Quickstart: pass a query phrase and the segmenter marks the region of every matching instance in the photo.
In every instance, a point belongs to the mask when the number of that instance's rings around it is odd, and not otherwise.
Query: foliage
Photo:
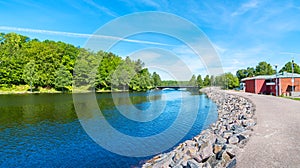
[[[210,75],[206,75],[203,82],[203,86],[210,86],[211,84],[211,80],[209,76]]]
[[[256,76],[261,75],[270,75],[275,74],[275,70],[273,68],[269,63],[265,62],[259,62],[257,66],[255,68],[251,67],[249,67],[246,69],[239,69],[236,73],[237,78],[238,76],[239,81],[240,81],[244,78]]]
[[[153,78],[147,69],[143,69],[144,64],[141,60],[133,61],[128,57],[124,59],[112,53],[101,51],[95,52],[73,46],[73,45],[62,42],[57,42],[49,40],[41,41],[34,39],[32,40],[25,36],[14,33],[7,33],[9,34],[0,33],[0,86],[11,87],[17,85],[31,84],[32,86],[50,89],[52,88],[59,89],[70,88],[75,86],[79,88],[109,90],[113,84],[117,88],[123,88],[127,87],[131,90],[145,90],[153,87],[153,83],[155,78],[156,85],[160,85],[160,78],[158,74]],[[73,79],[74,83],[70,82],[72,79],[72,74],[74,75]],[[74,70],[76,67],[76,73]]]
[[[61,65],[59,69],[55,72],[55,76],[56,76],[54,83],[56,89],[62,89],[63,92],[65,90],[63,89],[67,86],[71,85],[72,81],[72,74],[66,69],[64,65]]]
[[[284,67],[278,72],[287,72],[292,73],[293,72],[292,67],[292,62],[289,62],[285,64]],[[300,68],[298,64],[294,63],[294,73],[296,73],[300,74]]]
[[[139,72],[141,73],[137,73],[130,82],[130,84],[129,86],[131,90],[141,91],[145,91],[151,89],[153,86],[153,78],[152,80],[151,75],[148,70],[149,69],[143,69]]]
[[[35,70],[35,62],[32,60],[30,61],[26,64],[24,68],[24,72],[22,76],[22,77],[26,83],[30,85],[30,90],[32,93],[32,86],[36,85],[38,82],[38,78],[37,74]]]
[[[152,75],[153,83],[154,87],[160,86],[161,84],[161,79],[159,75],[155,72],[154,71]]]
[[[193,74],[189,82],[189,86],[197,86],[196,76],[194,75]]]
[[[199,75],[197,77],[197,84],[199,88],[202,88],[203,86],[203,82],[202,77],[203,76]]]
[[[217,86],[221,86],[224,89],[233,89],[239,87],[239,81],[238,77],[234,76],[233,74],[229,72],[230,73],[226,73],[215,77],[215,79],[214,79]]]
[[[255,71],[255,75],[270,75],[275,74],[275,70],[273,68],[269,63],[265,62],[261,62],[256,66]]]
[[[189,86],[189,81],[179,81],[169,80],[165,80],[161,82],[161,86]]]

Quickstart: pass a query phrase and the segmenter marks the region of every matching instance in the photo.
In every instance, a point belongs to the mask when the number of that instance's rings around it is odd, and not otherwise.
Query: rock
[[[175,168],[182,168],[184,167],[180,164],[176,165],[171,167]]]
[[[239,140],[239,138],[235,135],[231,137],[230,137],[228,141],[230,145],[231,144],[238,144]]]
[[[232,124],[231,127],[231,131],[232,129],[234,134],[238,134],[246,130],[245,129],[243,126],[235,124]]]
[[[188,162],[187,160],[187,168],[198,168],[203,166],[203,163],[199,163],[193,160],[189,160]]]
[[[213,148],[213,153],[216,154],[222,150],[223,146],[218,144],[215,144]]]
[[[236,166],[236,160],[235,156],[239,148],[243,147],[251,135],[252,127],[256,124],[256,120],[252,117],[254,117],[255,106],[247,99],[234,95],[227,94],[221,91],[210,88],[206,88],[204,91],[210,99],[216,103],[218,107],[218,120],[207,129],[202,131],[199,135],[195,136],[192,140],[188,140],[182,143],[171,152],[167,154],[158,155],[143,165],[143,167],[174,167],[181,168],[185,167],[189,168],[204,167],[210,168],[211,167],[224,167],[231,168]]]
[[[205,159],[213,155],[213,151],[212,144],[210,142],[206,142],[208,143],[204,143],[201,147],[200,150],[200,154],[201,158]]]
[[[199,154],[197,154],[191,157],[196,161],[196,162],[201,163],[203,159],[202,158]]]
[[[207,162],[205,163],[204,163],[202,167],[205,168],[212,168],[212,166]]]
[[[227,167],[232,161],[232,160],[234,157],[234,156],[226,151],[224,153],[223,151],[222,158],[222,162],[221,163],[223,167]]]
[[[223,137],[227,139],[233,135],[234,134],[230,131],[227,131],[223,133]]]
[[[244,141],[242,140],[248,139],[246,137],[241,134],[237,135],[237,136],[239,140],[239,142]]]
[[[196,146],[196,142],[192,140],[188,140],[184,142],[186,146]]]
[[[218,144],[225,144],[227,141],[228,140],[220,136],[217,136],[215,143]]]
[[[246,127],[251,127],[256,125],[256,123],[254,119],[247,119],[249,120],[244,120],[242,123],[243,126]]]
[[[172,160],[175,162],[179,161],[183,156],[183,153],[181,152],[175,152],[177,153],[173,156]]]
[[[216,152],[216,156],[215,154],[217,160],[222,160],[222,155],[224,151],[225,150],[222,150],[217,153]]]
[[[215,166],[216,168],[216,165],[220,162],[215,158],[217,157],[214,156],[210,157],[207,161],[210,165],[210,166],[214,168]]]
[[[235,168],[236,166],[236,159],[235,158],[230,161],[228,161],[230,162],[225,165],[226,167],[227,168]]]
[[[186,154],[190,156],[196,155],[197,151],[195,147],[190,147],[189,149],[188,147]]]
[[[226,163],[230,160],[231,160],[231,158],[229,154],[228,154],[226,150],[224,153],[223,151],[222,158]]]

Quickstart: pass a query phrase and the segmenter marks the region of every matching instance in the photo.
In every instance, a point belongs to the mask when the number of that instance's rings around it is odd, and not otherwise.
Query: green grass
[[[73,87],[69,86],[65,88],[64,92],[60,91],[62,90],[57,90],[53,88],[48,88],[38,87],[37,89],[33,88],[33,93],[72,93],[72,91],[75,92],[80,93],[91,92],[87,86],[77,87],[72,90],[72,88]],[[30,86],[28,85],[13,85],[7,86],[1,85],[0,88],[0,94],[30,94]],[[95,91],[98,92],[123,92],[123,90],[113,89],[114,90],[106,89],[99,89]]]
[[[281,97],[294,100],[300,101],[300,98],[294,98],[286,96],[279,96]]]
[[[31,93],[30,90],[30,86],[28,85],[11,85],[10,87],[4,86],[0,87],[0,94],[16,94]],[[46,88],[38,87],[38,88],[33,90],[33,93],[60,93],[60,91],[56,91],[54,88],[48,89],[50,88]]]

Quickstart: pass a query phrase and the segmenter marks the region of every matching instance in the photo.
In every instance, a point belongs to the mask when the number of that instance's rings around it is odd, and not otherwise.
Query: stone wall
[[[238,148],[242,148],[246,143],[251,135],[252,127],[256,125],[256,121],[254,118],[254,114],[255,108],[251,101],[245,98],[234,95],[228,94],[217,88],[207,88],[200,90],[204,93],[218,105],[218,120],[207,129],[202,131],[199,135],[190,140],[188,140],[182,143],[169,153],[160,154],[149,160],[143,165],[144,168],[155,167],[163,168],[172,167],[181,168],[188,167],[186,168],[207,167],[235,167],[236,163],[236,152]]]

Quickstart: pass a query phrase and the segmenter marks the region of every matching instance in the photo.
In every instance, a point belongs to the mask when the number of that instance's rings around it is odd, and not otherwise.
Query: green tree
[[[154,87],[160,86],[161,84],[161,79],[159,75],[160,74],[158,74],[155,72],[153,72],[152,79],[153,79],[153,83]]]
[[[275,71],[269,63],[265,62],[261,62],[256,66],[255,71],[255,75],[270,75],[275,74]]]
[[[231,73],[226,73],[218,76],[216,76],[215,81],[217,86],[221,86],[224,89],[231,89],[239,87],[239,81],[238,77],[235,76]]]
[[[192,75],[191,79],[189,81],[189,86],[197,86],[196,76],[194,75]]]
[[[35,62],[32,60],[28,62],[25,66],[24,71],[22,77],[26,83],[30,85],[30,90],[32,93],[32,86],[33,86],[37,83],[38,79],[38,77],[35,70]]]
[[[251,77],[255,76],[255,72],[256,73],[254,68],[252,67],[248,67],[247,70],[247,77]]]
[[[284,67],[278,72],[287,72],[292,73],[292,62],[289,62],[284,65]],[[294,63],[294,73],[296,73],[300,74],[300,68],[298,64]]]
[[[231,73],[229,72],[230,73],[225,73],[225,76],[227,88],[231,89],[235,88],[239,86],[239,79]]]
[[[245,78],[248,77],[248,71],[245,69],[241,69],[236,72],[236,76],[238,77],[239,81],[240,81]]]
[[[94,53],[84,49],[80,49],[80,53],[77,60],[75,69],[73,79],[75,82],[75,86],[78,87],[82,87],[88,89],[94,89],[96,83],[96,79],[98,63],[98,59],[96,55]]]
[[[6,34],[2,33],[1,34],[0,40],[1,38],[0,47],[0,58],[1,64],[0,68],[1,84],[6,84],[9,86],[13,84],[17,85],[24,82],[22,78],[23,70],[24,66],[29,60],[24,59],[24,54],[23,56],[22,50],[26,42],[30,38],[14,33],[10,33]]]
[[[100,51],[96,54],[100,55],[97,57],[101,57],[101,59],[100,64],[98,68],[97,81],[97,87],[103,89],[110,89],[112,82],[111,84],[112,75],[113,73],[116,69],[122,62],[122,58],[117,56],[116,55],[112,53],[108,53],[101,51]]]
[[[122,62],[114,72],[112,75],[112,85],[115,87],[122,87],[122,90],[126,90],[126,87],[128,87],[132,78],[134,77],[136,73],[135,70],[134,62],[131,61],[129,57],[126,57],[125,61]]]
[[[197,84],[199,88],[202,88],[203,86],[203,80],[200,74],[199,76],[198,74],[197,79]]]
[[[152,80],[151,75],[148,70],[148,69],[144,68],[146,69],[143,69],[132,78],[130,82],[130,89],[136,91],[145,91],[152,88],[153,86],[153,78]]]
[[[56,78],[54,84],[57,90],[58,89],[62,89],[63,92],[66,86],[70,86],[72,82],[72,74],[66,69],[64,65],[61,65],[59,69],[57,70],[55,74]]]
[[[206,75],[203,82],[203,86],[210,86],[211,84],[210,78],[209,75]]]
[[[251,77],[255,76],[255,69],[253,67],[249,67],[246,69],[241,69],[236,72],[236,76],[238,77],[239,81],[240,81],[245,78],[247,77]]]

